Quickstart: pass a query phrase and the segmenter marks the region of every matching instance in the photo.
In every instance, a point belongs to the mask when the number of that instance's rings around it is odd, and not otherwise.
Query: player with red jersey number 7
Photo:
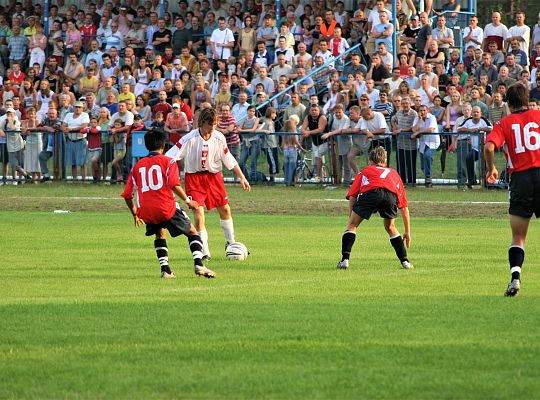
[[[413,266],[409,261],[406,248],[410,246],[411,237],[410,230],[410,217],[406,195],[402,180],[396,171],[387,167],[387,154],[384,148],[379,146],[369,152],[369,165],[360,171],[356,177],[346,197],[349,201],[349,219],[347,228],[342,237],[342,258],[337,265],[337,269],[348,269],[350,254],[355,241],[357,228],[364,219],[369,220],[372,214],[378,212],[384,220],[384,227],[390,237],[390,241],[403,268],[412,270]],[[401,211],[406,232],[401,236],[395,225],[398,207]]]
[[[540,214],[540,110],[528,110],[529,90],[517,82],[508,89],[506,99],[512,113],[496,123],[491,133],[486,139],[484,153],[487,166],[487,182],[496,181],[498,177],[498,172],[494,164],[494,151],[503,145],[510,177],[509,195],[510,201],[509,211],[512,239],[508,254],[511,276],[511,280],[504,294],[511,297],[515,296],[519,293],[521,285],[521,270],[525,255],[524,246],[530,220],[533,214],[538,218]]]

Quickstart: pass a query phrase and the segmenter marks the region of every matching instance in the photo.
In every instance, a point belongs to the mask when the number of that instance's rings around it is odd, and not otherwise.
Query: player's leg
[[[215,277],[215,273],[211,270],[203,265],[203,243],[200,236],[199,236],[195,227],[192,223],[190,229],[186,234],[188,240],[189,246],[194,262],[194,270],[196,275],[212,278]]]
[[[226,246],[230,243],[235,242],[234,226],[231,211],[229,204],[225,204],[216,208],[220,216],[220,225],[223,230],[226,241]]]
[[[205,217],[204,206],[200,205],[197,209],[194,210],[194,225],[197,232],[202,241],[203,253],[203,258],[209,259],[211,258],[211,254],[209,250],[208,239],[208,233],[205,226]]]
[[[395,225],[395,218],[384,218],[384,226],[389,236],[391,245],[393,247],[402,267],[406,269],[412,269],[413,267],[408,258],[406,248],[403,239]]]
[[[360,224],[364,219],[353,211],[351,211],[346,229],[342,236],[342,256],[341,261],[339,261],[336,268],[339,269],[347,269],[349,266],[349,260],[352,249],[355,242],[357,229]]]
[[[156,253],[157,258],[161,268],[161,278],[176,278],[175,274],[171,270],[169,264],[168,253],[168,249],[166,239],[166,233],[165,229],[161,228],[155,236],[154,245]]]
[[[512,233],[512,241],[508,253],[509,263],[511,275],[511,281],[505,293],[505,296],[516,296],[520,289],[520,284],[521,278],[520,274],[525,255],[524,247],[529,226],[530,218],[527,218],[515,215],[510,215],[510,222]]]

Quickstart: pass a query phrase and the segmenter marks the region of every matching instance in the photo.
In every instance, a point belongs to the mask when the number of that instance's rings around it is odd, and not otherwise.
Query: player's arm
[[[137,213],[137,209],[134,203],[132,198],[124,198],[126,204],[132,215],[134,219],[134,223],[135,227],[139,227],[140,225],[144,224],[144,221],[138,217]]]
[[[248,180],[245,177],[239,165],[237,163],[232,169],[234,173],[238,176],[241,184],[244,191],[250,192],[251,191],[251,187]]]
[[[486,162],[487,170],[486,178],[489,183],[495,183],[498,179],[498,173],[497,169],[494,164],[495,152],[496,147],[494,143],[490,141],[487,141],[484,146],[484,157]]]
[[[186,203],[186,204],[189,208],[194,210],[198,208],[199,206],[198,202],[194,200],[189,196],[189,198],[183,189],[180,185],[175,185],[177,186],[172,187],[172,191],[184,202]]]
[[[410,226],[410,216],[408,206],[401,208],[401,212],[404,223],[404,227],[405,231],[403,235],[403,239],[407,248],[411,247],[410,246],[411,239]]]

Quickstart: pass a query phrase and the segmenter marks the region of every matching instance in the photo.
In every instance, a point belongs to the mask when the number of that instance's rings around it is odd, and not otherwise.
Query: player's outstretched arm
[[[410,246],[411,241],[410,222],[410,216],[408,207],[404,207],[401,209],[401,213],[403,218],[405,231],[403,235],[403,239],[407,248],[411,247]]]
[[[237,163],[233,168],[234,173],[238,176],[241,184],[244,191],[250,192],[251,191],[251,187],[248,180],[245,177],[241,169]]]
[[[124,198],[125,201],[127,206],[131,213],[134,219],[134,223],[135,227],[139,227],[139,226],[144,224],[144,221],[137,216],[137,209],[133,201],[133,199],[128,198]]]
[[[486,180],[490,183],[494,183],[498,181],[498,172],[495,166],[494,161],[495,144],[491,141],[487,141],[484,146],[484,155],[486,162],[487,167]]]

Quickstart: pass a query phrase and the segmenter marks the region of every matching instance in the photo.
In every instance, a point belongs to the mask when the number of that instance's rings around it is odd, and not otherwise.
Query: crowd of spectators
[[[390,0],[358,0],[358,9],[349,11],[342,0],[283,0],[277,16],[275,3],[251,0],[226,3],[222,0],[180,1],[172,13],[166,0],[162,18],[159,0],[96,1],[81,8],[53,0],[49,8],[48,28],[44,27],[43,5],[29,0],[22,3],[12,0],[0,9],[0,100],[3,104],[0,119],[0,156],[3,184],[10,175],[14,184],[27,179],[35,182],[51,180],[51,158],[57,170],[53,178],[94,179],[122,183],[131,164],[131,137],[135,130],[161,129],[168,133],[171,146],[187,131],[197,127],[197,116],[203,108],[216,107],[220,114],[218,129],[225,134],[229,148],[251,179],[256,180],[258,156],[265,153],[271,183],[281,171],[278,148],[285,150],[285,182],[293,186],[297,152],[311,144],[316,174],[312,181],[320,182],[329,138],[335,138],[342,180],[347,185],[358,171],[357,157],[376,144],[395,154],[397,168],[406,183],[416,184],[416,157],[419,152],[426,185],[431,187],[431,154],[435,151],[463,151],[458,159],[463,165],[459,186],[475,184],[468,167],[478,159],[478,143],[473,134],[483,132],[509,112],[505,102],[506,89],[516,81],[530,88],[531,109],[540,101],[540,25],[528,26],[523,12],[515,13],[515,24],[509,28],[501,23],[501,14],[494,12],[490,24],[480,28],[476,15],[469,18],[468,26],[460,26],[459,4],[452,0],[435,10],[431,1],[422,2],[424,11],[418,12],[418,2],[397,0],[397,41],[393,43],[394,26]],[[466,128],[478,109],[483,126]],[[272,134],[283,131],[300,135],[289,140]],[[342,59],[337,56],[359,43],[359,49]],[[450,138],[438,135],[446,131],[460,133]],[[315,73],[296,83],[316,69]]]

